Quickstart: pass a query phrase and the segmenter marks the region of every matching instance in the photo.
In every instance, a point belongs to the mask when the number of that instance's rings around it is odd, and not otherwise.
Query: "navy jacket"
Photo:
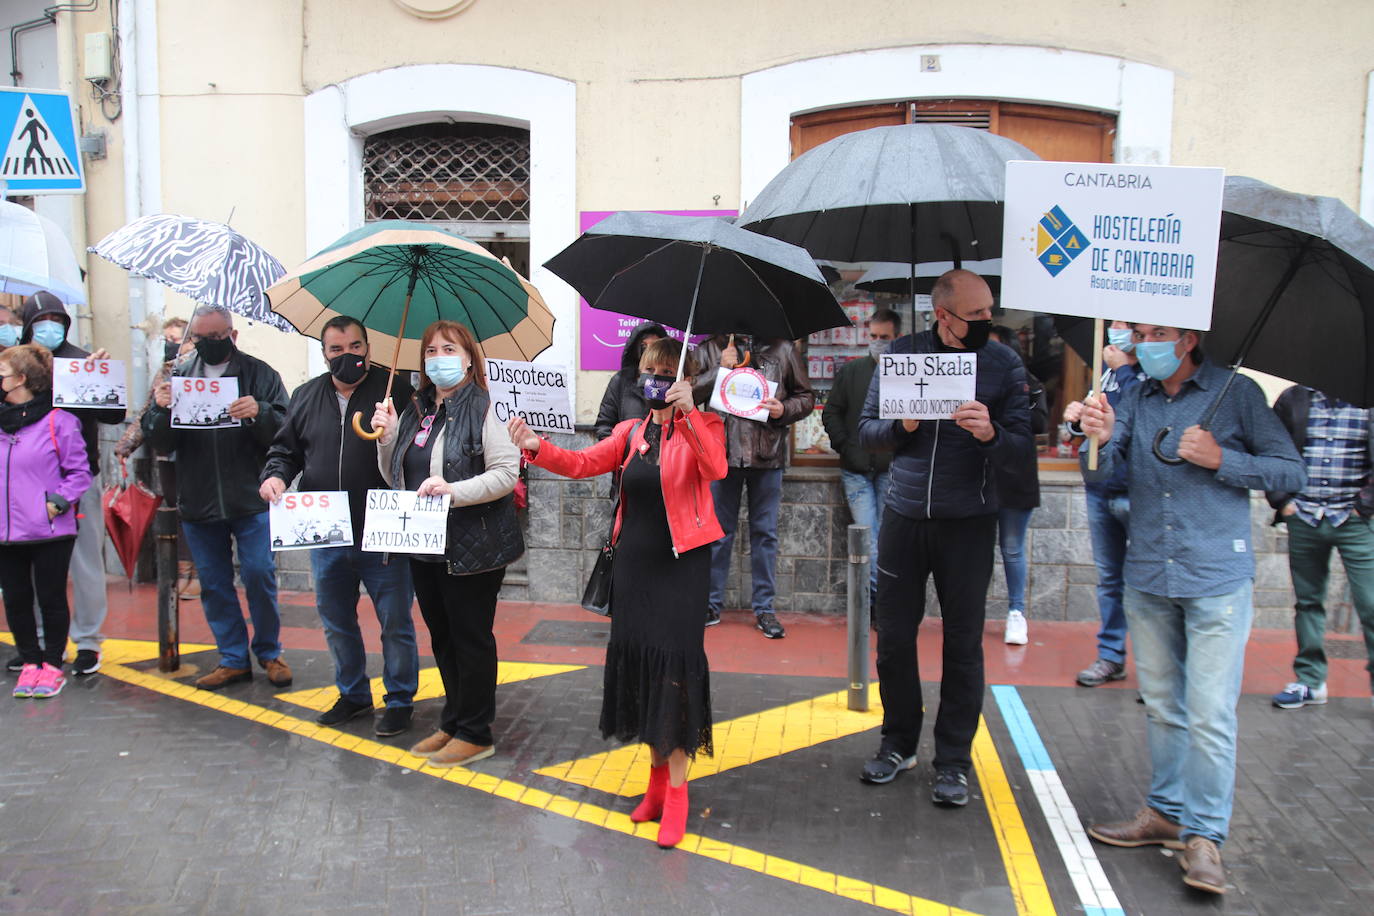
[[[977,352],[976,400],[987,407],[997,435],[985,444],[950,420],[923,420],[914,433],[905,432],[901,421],[879,418],[879,378],[876,372],[869,388],[859,426],[860,444],[865,448],[894,450],[886,507],[911,519],[964,518],[996,513],[999,507],[997,475],[1015,475],[1024,454],[1033,448],[1026,372],[1018,356],[1006,346],[991,340]],[[933,330],[899,338],[890,349],[890,353],[917,353],[942,352]]]

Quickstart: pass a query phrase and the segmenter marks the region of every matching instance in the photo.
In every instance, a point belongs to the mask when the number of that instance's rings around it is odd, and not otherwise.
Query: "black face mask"
[[[234,341],[228,337],[218,339],[202,338],[195,342],[195,348],[198,354],[207,365],[219,365],[227,361],[232,355],[234,348]]]
[[[665,409],[668,405],[666,398],[667,391],[676,381],[676,377],[641,373],[640,380],[643,396],[648,406],[652,409]]]
[[[180,349],[180,343],[173,341],[165,341],[164,346],[164,362],[171,362],[175,361]]]
[[[992,326],[992,319],[984,319],[980,320],[966,320],[967,329],[964,335],[958,338],[968,350],[977,350],[981,348],[988,342]]]
[[[353,385],[357,383],[366,375],[368,370],[366,357],[358,354],[344,353],[329,359],[329,370],[333,377],[345,385]]]

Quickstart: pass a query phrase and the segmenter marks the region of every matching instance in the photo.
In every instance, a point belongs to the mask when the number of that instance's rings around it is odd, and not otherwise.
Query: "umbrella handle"
[[[369,431],[364,429],[362,424],[363,414],[360,410],[354,413],[352,420],[352,428],[356,435],[363,439],[371,441],[379,440],[385,434],[380,430],[375,430]]]
[[[743,368],[748,366],[752,358],[752,350],[746,352],[745,358],[740,362],[738,362],[735,368]],[[729,336],[728,346],[732,348],[735,347],[735,334],[731,333]]]

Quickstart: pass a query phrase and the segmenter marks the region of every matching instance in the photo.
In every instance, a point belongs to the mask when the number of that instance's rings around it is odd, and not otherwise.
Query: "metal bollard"
[[[155,514],[154,529],[156,545],[156,559],[158,594],[158,627],[159,657],[158,670],[165,673],[178,670],[180,666],[179,653],[179,613],[177,588],[178,568],[177,545],[177,509],[164,506],[159,507]]]
[[[866,712],[869,708],[869,667],[870,623],[869,589],[871,572],[870,549],[870,528],[866,526],[851,524],[848,528],[848,574],[847,578],[848,648],[848,709]]]

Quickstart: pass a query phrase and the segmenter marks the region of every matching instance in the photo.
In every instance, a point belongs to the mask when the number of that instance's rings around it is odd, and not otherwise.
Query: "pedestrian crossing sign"
[[[75,194],[85,192],[84,177],[78,146],[74,108],[67,94],[51,90],[0,87],[0,141],[5,144],[0,162],[0,181],[6,186],[5,193],[12,195],[55,194]]]

